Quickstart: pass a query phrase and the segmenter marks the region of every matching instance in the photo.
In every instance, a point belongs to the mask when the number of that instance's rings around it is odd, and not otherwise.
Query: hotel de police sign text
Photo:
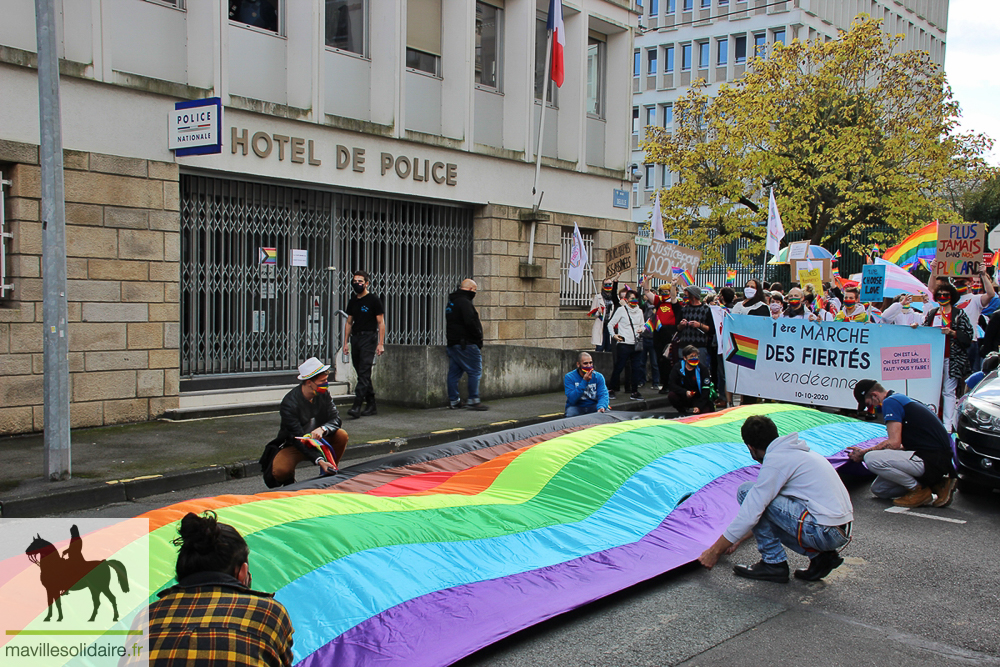
[[[288,160],[293,163],[315,166],[322,165],[323,159],[334,159],[337,169],[351,169],[355,172],[365,173],[367,156],[364,148],[337,145],[332,158],[316,148],[314,140],[294,136],[261,132],[250,133],[248,129],[238,129],[234,125],[231,129],[231,154],[241,153],[244,157],[251,153],[262,159]],[[381,152],[378,159],[381,176],[393,173],[400,179],[408,179],[457,186],[458,164],[451,163]]]

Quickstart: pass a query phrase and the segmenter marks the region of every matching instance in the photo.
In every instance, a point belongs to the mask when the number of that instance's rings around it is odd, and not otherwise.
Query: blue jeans
[[[618,391],[620,387],[620,376],[623,370],[631,374],[631,381],[630,385],[633,392],[638,392],[638,385],[641,380],[641,352],[635,352],[635,344],[628,344],[619,342],[616,348],[616,363],[608,387],[610,391]]]
[[[567,406],[565,412],[565,417],[572,417],[589,414],[596,413],[598,408],[596,403],[594,404],[579,406],[578,405],[572,406]]]
[[[448,398],[452,405],[458,404],[460,400],[458,384],[463,373],[468,375],[468,404],[475,404],[480,402],[479,393],[479,384],[482,373],[482,361],[481,350],[474,344],[463,345],[454,345],[446,347],[450,362],[447,383]]]
[[[797,553],[813,557],[818,554],[811,552],[833,551],[847,544],[848,536],[840,527],[819,525],[806,510],[805,504],[800,501],[786,496],[778,495],[771,502],[752,531],[756,539],[758,548],[764,562],[774,564],[787,561],[787,557],[782,545],[787,546]],[[754,482],[746,482],[740,485],[737,494],[738,501],[741,505]],[[801,525],[801,545],[798,537]]]

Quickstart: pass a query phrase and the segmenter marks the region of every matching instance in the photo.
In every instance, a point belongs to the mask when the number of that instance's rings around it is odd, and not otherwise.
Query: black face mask
[[[361,284],[353,283],[352,284],[352,288],[356,294],[360,294],[365,290],[365,286]]]

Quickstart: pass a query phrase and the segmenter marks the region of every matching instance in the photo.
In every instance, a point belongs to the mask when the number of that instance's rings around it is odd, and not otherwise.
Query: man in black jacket
[[[472,303],[478,289],[475,280],[465,279],[457,290],[450,295],[446,311],[446,326],[447,352],[450,361],[447,382],[447,389],[450,409],[457,409],[463,406],[459,396],[458,383],[464,372],[468,378],[468,408],[479,411],[488,410],[487,406],[482,404],[479,397],[479,384],[482,373],[482,361],[481,350],[483,343],[483,330],[478,314]]]
[[[295,481],[295,469],[298,463],[307,460],[318,466],[324,475],[336,472],[338,464],[346,449],[348,434],[342,429],[339,414],[328,392],[328,376],[330,367],[312,356],[300,365],[298,379],[301,383],[286,394],[280,405],[281,424],[277,437],[268,444],[260,461],[265,482],[269,488],[290,484]],[[301,437],[326,440],[335,460],[331,462],[326,457],[322,449],[297,439]]]

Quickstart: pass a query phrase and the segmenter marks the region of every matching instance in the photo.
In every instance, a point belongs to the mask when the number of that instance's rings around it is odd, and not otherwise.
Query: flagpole
[[[551,63],[552,43],[554,31],[550,30],[548,33],[545,63],[543,73],[543,94],[537,138],[535,171],[532,189],[533,197],[537,192],[540,170],[540,166],[544,133],[544,120],[548,99],[548,94],[552,79],[550,71]],[[533,208],[537,211],[540,206],[542,192]]]

